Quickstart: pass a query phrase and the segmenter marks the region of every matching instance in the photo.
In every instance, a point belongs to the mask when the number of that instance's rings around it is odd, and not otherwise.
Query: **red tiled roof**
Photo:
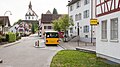
[[[63,15],[64,14],[42,14],[41,17],[41,23],[52,23],[53,20],[57,19]]]

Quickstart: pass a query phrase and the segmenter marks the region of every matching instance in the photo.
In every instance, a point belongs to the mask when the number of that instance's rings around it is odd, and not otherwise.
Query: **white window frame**
[[[84,33],[89,33],[89,25],[86,25],[83,27],[84,31],[83,29]]]
[[[73,28],[71,26],[70,31],[70,33],[73,33]]]
[[[101,39],[103,40],[107,40],[107,20],[103,20],[101,24]]]
[[[78,21],[78,14],[76,14],[75,17],[75,21]]]
[[[78,15],[80,21],[82,18],[82,14],[80,13]]]
[[[73,11],[73,5],[70,6],[70,11]]]
[[[47,26],[44,26],[44,29],[47,29]]]
[[[84,13],[84,18],[88,18],[89,16],[89,10],[85,10]]]
[[[118,41],[118,18],[114,18],[110,20],[110,40],[113,41]]]
[[[89,4],[90,0],[84,0],[84,5],[85,5]]]
[[[70,18],[70,22],[73,22],[73,15],[71,15]]]

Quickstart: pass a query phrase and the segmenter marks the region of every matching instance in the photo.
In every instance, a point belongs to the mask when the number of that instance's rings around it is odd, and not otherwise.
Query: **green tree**
[[[57,9],[55,7],[53,10],[53,14],[58,14]]]
[[[32,24],[32,32],[34,35],[35,31],[35,27],[33,22]]]
[[[59,20],[54,20],[53,23],[53,29],[56,31],[61,31]]]
[[[74,25],[71,18],[70,19],[68,15],[65,15],[61,17],[60,20],[60,26],[62,31],[63,29],[65,36],[65,41],[66,43],[67,31],[69,28],[69,26],[73,25],[72,26]]]
[[[33,24],[32,22],[32,28],[31,29],[33,34],[37,32],[38,30],[38,25],[35,21]]]
[[[14,25],[19,23],[23,20],[19,19],[18,21],[13,24]]]
[[[54,20],[53,22],[53,26],[54,30],[60,31],[64,31],[65,37],[65,42],[66,40],[67,34],[66,36],[67,31],[69,28],[69,26],[73,26],[74,25],[72,20],[71,17],[70,19],[68,15],[65,15],[61,16],[58,20]]]
[[[38,24],[36,23],[34,23],[34,29],[36,33],[38,30]]]
[[[71,18],[70,19],[68,15],[62,15],[64,16],[60,17],[59,22],[60,20],[60,24],[61,30],[62,30],[66,32],[69,28],[69,26],[73,25],[72,26],[74,25]]]

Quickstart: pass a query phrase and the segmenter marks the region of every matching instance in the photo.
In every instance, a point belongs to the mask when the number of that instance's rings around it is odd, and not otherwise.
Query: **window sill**
[[[110,40],[110,42],[119,42],[119,40]]]
[[[107,39],[101,39],[101,41],[105,42],[109,42],[108,41]]]

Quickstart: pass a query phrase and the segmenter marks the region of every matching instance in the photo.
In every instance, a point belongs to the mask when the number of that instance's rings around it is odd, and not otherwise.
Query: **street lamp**
[[[11,11],[7,11],[4,13],[4,17],[6,13],[9,12],[11,16],[12,14],[12,12]]]
[[[8,10],[8,12],[7,10],[4,14],[4,19],[3,17],[4,21],[3,20],[4,23],[5,25],[5,17],[6,13],[8,13],[9,12],[11,16],[12,14],[12,12]],[[3,31],[5,34],[5,27]]]
[[[77,25],[78,37],[78,47],[79,45],[79,40],[80,38],[79,33],[80,35],[79,30],[79,23],[78,21]]]
[[[91,0],[91,19],[93,19],[93,0]],[[93,38],[92,40],[93,36],[93,25],[91,25],[91,43],[93,43]]]
[[[64,34],[65,34],[64,38],[65,36],[64,41],[64,42],[68,42],[66,41],[67,35],[67,31],[66,29]],[[69,18],[69,5],[66,5],[68,6],[68,20]],[[69,1],[68,1],[68,4],[71,2]],[[68,22],[70,21],[69,19]]]

